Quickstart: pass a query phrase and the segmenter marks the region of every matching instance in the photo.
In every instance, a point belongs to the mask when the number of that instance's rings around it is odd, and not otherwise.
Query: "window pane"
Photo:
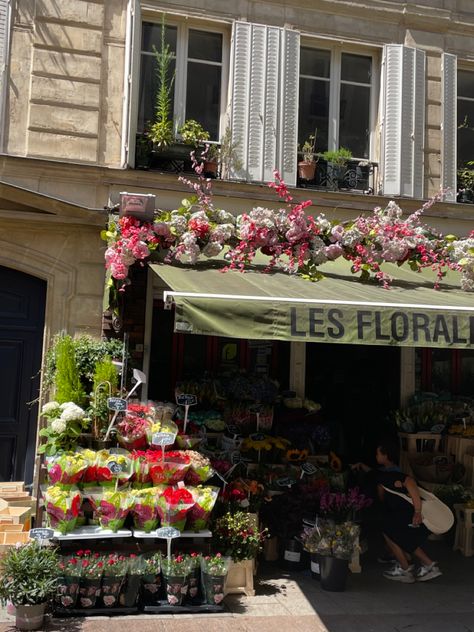
[[[451,392],[452,357],[452,351],[447,349],[433,349],[432,354],[432,391],[438,394],[444,392]]]
[[[457,137],[457,148],[458,168],[463,166],[467,163],[465,162],[474,160],[474,101],[465,101],[458,98],[457,105],[458,128]]]
[[[474,351],[468,350],[461,350],[461,375],[460,394],[472,397],[474,396]]]
[[[321,152],[328,150],[329,97],[329,82],[301,78],[300,83],[299,106],[299,131],[298,138],[301,145],[312,134],[317,130],[316,137],[316,151]]]
[[[369,158],[369,123],[370,101],[370,89],[366,87],[341,84],[340,112],[339,145],[347,148],[351,150],[354,157],[361,158]]]
[[[154,121],[156,94],[158,87],[158,80],[156,74],[156,61],[155,56],[141,55],[140,84],[138,112],[137,133],[143,132],[148,123]],[[171,77],[174,72],[175,66],[175,60],[171,65]],[[173,119],[173,101],[170,110],[170,119]]]
[[[195,30],[189,30],[188,55],[189,58],[220,62],[222,61],[222,34]]]
[[[194,119],[200,123],[210,134],[212,140],[219,140],[219,134],[220,99],[221,89],[221,66],[212,66],[195,62],[188,62],[187,88],[186,109],[186,119]]]
[[[467,71],[463,70],[459,70],[457,74],[458,86],[458,96],[465,97],[474,98],[474,72]]]
[[[341,63],[341,80],[370,84],[372,68],[372,58],[358,55],[343,53]]]
[[[330,61],[331,55],[330,51],[321,50],[310,48],[301,48],[300,61],[300,74],[324,78],[329,78],[330,74]]]
[[[141,50],[146,51],[153,52],[153,45],[157,50],[161,50],[161,24],[151,23],[144,22],[142,28],[142,37]],[[165,26],[165,43],[169,45],[171,50],[176,53],[177,27]]]

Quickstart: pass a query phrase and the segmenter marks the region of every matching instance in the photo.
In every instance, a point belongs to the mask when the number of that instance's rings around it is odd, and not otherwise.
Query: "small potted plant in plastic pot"
[[[55,594],[59,573],[59,559],[55,549],[41,546],[35,542],[30,542],[18,548],[14,547],[8,550],[0,562],[0,599],[9,600],[16,607],[16,627],[20,630],[36,630],[42,627],[46,605],[49,599]]]
[[[82,569],[79,558],[75,555],[67,557],[62,557],[59,562],[59,576],[55,600],[56,607],[61,608],[70,609],[75,608],[79,592],[79,586]]]
[[[163,577],[166,589],[167,598],[169,605],[180,606],[183,602],[187,595],[189,586],[189,577],[190,561],[188,556],[180,555],[173,555],[170,560],[166,558],[162,560]]]
[[[211,605],[219,605],[223,601],[225,584],[231,560],[229,557],[224,557],[219,553],[201,558],[202,587],[204,602]]]
[[[117,606],[119,602],[119,597],[123,583],[124,583],[128,568],[128,560],[125,556],[112,553],[108,557],[104,562],[104,569],[102,583],[102,599],[104,606],[108,608]]]
[[[157,552],[149,555],[143,555],[142,560],[143,565],[141,579],[142,587],[141,585],[142,599],[145,605],[154,605],[158,602],[161,585],[161,553]]]

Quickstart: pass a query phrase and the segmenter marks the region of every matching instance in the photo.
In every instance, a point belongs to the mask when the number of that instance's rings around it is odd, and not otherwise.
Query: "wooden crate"
[[[11,548],[19,544],[25,544],[30,540],[28,532],[6,532],[4,533],[0,533],[0,556],[4,554]]]
[[[24,482],[0,482],[0,496],[1,496],[3,492],[9,493],[12,492],[22,492],[26,493],[28,492],[24,492]]]
[[[255,596],[254,583],[254,570],[255,560],[251,559],[247,559],[236,563],[232,561],[230,564],[228,575],[225,584],[224,594],[244,594],[247,596]]]
[[[15,524],[11,523],[9,524],[0,524],[0,535],[1,533],[10,532],[22,532],[23,530],[23,524]]]
[[[28,507],[17,507],[9,505],[8,503],[6,507],[2,504],[6,501],[0,501],[0,521],[11,518],[13,524],[23,524],[25,531],[29,530],[31,521],[31,509]]]

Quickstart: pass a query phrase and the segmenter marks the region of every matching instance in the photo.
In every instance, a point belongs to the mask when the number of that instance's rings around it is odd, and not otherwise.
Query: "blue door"
[[[38,398],[39,393],[46,293],[46,282],[37,278],[12,269],[0,266],[0,481],[23,480],[27,483],[31,483],[33,475],[38,407],[32,402]]]

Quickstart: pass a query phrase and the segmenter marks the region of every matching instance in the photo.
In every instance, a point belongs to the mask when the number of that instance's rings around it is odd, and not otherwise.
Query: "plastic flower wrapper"
[[[162,490],[158,488],[147,488],[140,490],[132,491],[133,501],[132,511],[134,520],[134,525],[136,529],[142,530],[148,533],[157,528],[159,520],[157,509],[157,499],[164,489]]]
[[[79,449],[78,454],[81,454],[87,462],[87,466],[85,471],[82,477],[81,485],[86,486],[95,485],[98,481],[97,464],[98,454],[96,451],[86,448],[84,448],[80,450]]]
[[[133,471],[133,461],[130,459],[128,451],[118,448],[112,452],[108,450],[102,450],[97,453],[96,467],[97,481],[102,485],[114,485],[118,477],[118,484],[122,485],[128,482],[132,475]],[[113,472],[114,466],[119,466],[122,471],[115,473]]]
[[[180,531],[184,530],[186,522],[187,514],[194,504],[194,496],[190,491],[184,488],[179,488],[167,487],[163,493],[157,500],[157,510],[163,527],[168,526],[176,528]]]
[[[177,434],[175,442],[176,446],[180,449],[187,450],[192,450],[196,448],[203,440],[203,436],[199,435],[181,434]]]
[[[167,598],[169,605],[181,605],[188,592],[189,586],[189,569],[190,571],[189,557],[182,555],[173,555],[170,559],[164,558],[162,561],[162,569],[166,587]]]
[[[130,454],[130,458],[133,460],[131,481],[134,488],[140,488],[143,486],[151,487],[152,482],[149,470],[149,462],[147,456],[147,452],[143,451],[135,450]]]
[[[143,601],[145,605],[154,604],[158,602],[159,593],[161,586],[161,555],[160,551],[155,553],[141,555],[141,580],[142,588],[141,592]]]
[[[200,531],[206,529],[208,525],[212,511],[214,507],[220,490],[216,487],[198,487],[193,490],[195,501],[194,505],[189,511],[187,517],[186,528],[192,531]]]
[[[51,484],[57,484],[74,485],[81,481],[83,476],[87,469],[88,463],[83,453],[65,452],[46,459],[48,475]]]
[[[59,485],[55,485],[46,488],[43,494],[45,508],[48,518],[49,523],[53,529],[57,530],[63,535],[73,531],[76,526],[82,500],[81,494],[77,488],[66,489]]]
[[[78,552],[83,554],[81,561],[82,573],[79,591],[81,608],[93,608],[100,594],[101,588],[101,583],[104,567],[104,558],[97,553],[92,554],[90,551]]]
[[[159,433],[165,433],[173,435],[173,442],[169,443],[170,447],[174,442],[178,433],[178,428],[176,424],[170,419],[166,420],[159,419],[150,424],[149,428],[147,432],[147,438],[149,446],[153,449],[157,449],[161,451],[161,446],[153,442],[154,436]]]
[[[210,556],[203,556],[201,559],[202,581],[202,586],[204,602],[208,604],[217,605],[223,601],[224,597],[224,586],[226,577],[230,566],[231,558],[222,556],[220,553]]]
[[[149,470],[152,481],[154,485],[158,485],[162,484],[169,485],[174,485],[183,481],[190,467],[191,460],[189,456],[183,452],[175,451],[166,452],[164,460],[161,452],[151,450],[147,452],[147,458],[149,462]]]
[[[104,488],[99,492],[90,492],[88,496],[100,525],[103,529],[109,529],[116,532],[123,527],[126,518],[133,503],[133,499],[128,490],[122,490],[108,489]]]
[[[188,594],[191,599],[197,598],[199,591],[201,571],[201,554],[196,552],[192,552],[186,555],[189,563],[188,584]]]
[[[145,448],[147,444],[147,433],[151,423],[149,420],[129,408],[126,412],[124,418],[116,425],[117,433],[117,440],[122,447],[128,449],[133,450]]]
[[[186,474],[185,481],[187,485],[198,485],[205,482],[213,476],[214,472],[209,458],[193,450],[188,450],[183,453],[189,457],[190,461],[190,468]]]
[[[73,608],[76,603],[79,591],[79,579],[81,575],[82,569],[79,558],[74,555],[70,556],[62,556],[59,561],[58,566],[58,572],[59,574],[55,600],[58,607],[67,608]]]
[[[112,552],[108,557],[104,559],[104,566],[102,582],[102,600],[105,607],[113,607],[118,605],[120,592],[128,570],[129,561],[127,557]]]

